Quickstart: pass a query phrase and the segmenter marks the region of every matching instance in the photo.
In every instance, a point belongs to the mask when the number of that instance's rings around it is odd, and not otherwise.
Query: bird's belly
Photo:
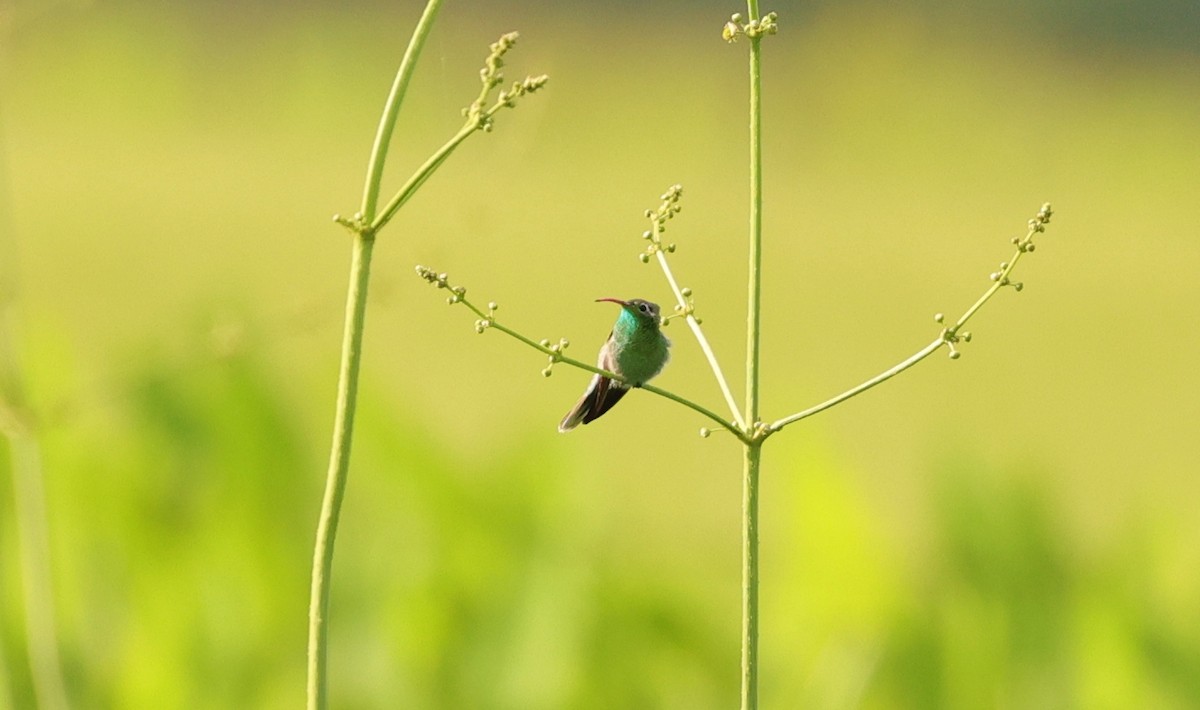
[[[668,351],[664,343],[630,343],[619,356],[620,374],[634,384],[642,384],[648,381],[661,372],[667,361]]]

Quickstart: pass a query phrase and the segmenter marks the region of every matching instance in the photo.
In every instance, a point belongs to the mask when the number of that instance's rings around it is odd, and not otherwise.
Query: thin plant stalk
[[[736,402],[714,352],[706,338],[696,318],[690,312],[685,314],[685,320],[693,333],[712,370],[736,424],[742,429],[746,429],[746,423],[737,407]],[[660,249],[656,251],[656,256],[665,277],[676,298],[678,304],[685,309],[688,305],[687,300],[675,279],[664,252]]]
[[[911,367],[927,357],[947,343],[945,339],[939,337],[906,360],[850,389],[823,402],[772,423],[767,429],[768,433],[773,433],[790,424],[822,412],[883,382]]]
[[[397,192],[377,217],[364,214],[365,223],[370,225],[371,229],[377,231],[387,224],[433,173],[436,169],[440,167],[454,150],[464,141],[479,129],[474,123],[468,122],[424,163],[418,169]]]
[[[459,131],[418,168],[377,215],[383,169],[395,122],[417,61],[442,0],[430,0],[415,29],[386,102],[369,161],[361,210],[351,218],[333,217],[354,234],[333,439],[314,552],[310,602],[307,696],[309,710],[322,710],[327,706],[328,624],[331,575],[335,540],[348,474],[371,258],[377,234],[459,145],[475,132],[491,130],[496,113],[514,106],[519,98],[540,90],[549,79],[544,75],[526,78],[496,92],[495,104],[487,105],[503,80],[503,57],[518,40],[517,32],[506,33],[490,46],[491,51],[480,74],[481,86],[479,95],[463,112],[466,119]]]
[[[334,425],[330,458],[315,544],[311,585],[308,640],[307,705],[310,710],[324,710],[328,704],[328,620],[334,546],[348,474],[362,345],[371,259],[376,231],[369,227],[355,231],[353,246]],[[359,224],[371,225],[377,205],[383,170],[394,125],[417,61],[441,4],[441,0],[429,0],[408,45],[386,103],[370,156]]]
[[[334,545],[348,474],[362,347],[370,266],[374,243],[373,233],[355,234],[341,358],[334,429],[326,487],[321,508],[314,554],[310,607],[307,695],[309,710],[323,710],[327,707],[328,663],[328,619]]]
[[[762,198],[761,81],[761,34],[749,35],[749,146],[750,150],[749,261],[745,407],[744,420],[748,427],[755,429],[759,426],[759,374],[760,354]],[[743,551],[742,600],[741,710],[755,710],[758,706],[759,551],[758,527],[759,505],[759,482],[762,439],[744,441],[742,527]],[[757,23],[759,19],[758,0],[747,0],[748,22]]]
[[[959,355],[954,345],[961,340],[970,340],[970,333],[961,329],[993,296],[1006,286],[1010,286],[1020,291],[1023,284],[1011,282],[1010,277],[1017,263],[1024,254],[1034,250],[1034,237],[1045,229],[1052,215],[1051,204],[1045,203],[1029,224],[1029,228],[1023,238],[1013,240],[1016,249],[1012,257],[1002,264],[1002,268],[991,275],[992,285],[951,326],[944,328],[937,338],[910,357],[885,371],[823,402],[773,422],[764,431],[764,437],[772,434],[791,424],[824,411],[885,381],[923,360],[943,346],[950,347],[952,359]],[[943,316],[939,314],[934,318],[938,323],[943,323]]]
[[[26,612],[27,632],[34,693],[39,707],[55,710],[65,710],[69,705],[63,681],[58,650],[50,563],[45,496],[40,448],[30,433],[10,435],[13,460],[14,495]]]
[[[35,413],[30,409],[23,371],[16,347],[18,328],[16,275],[12,270],[16,260],[16,243],[6,242],[0,258],[0,335],[0,434],[8,439],[13,491],[13,514],[24,605],[27,650],[32,693],[38,707],[58,710],[70,707],[61,662],[55,613],[55,599],[44,469]],[[14,698],[7,660],[0,651],[0,707],[11,705]],[[8,180],[0,179],[0,232],[12,233],[7,184]],[[5,144],[0,134],[0,158]]]
[[[741,701],[742,710],[752,710],[758,707],[758,641],[759,619],[758,592],[759,578],[759,542],[758,529],[759,507],[759,475],[762,445],[762,440],[744,443],[743,513],[742,628]]]
[[[443,0],[429,0],[415,30],[403,57],[385,105],[369,160],[361,211],[364,221],[368,224],[373,222],[380,192],[383,172],[390,143],[400,108],[409,85],[418,59]]]

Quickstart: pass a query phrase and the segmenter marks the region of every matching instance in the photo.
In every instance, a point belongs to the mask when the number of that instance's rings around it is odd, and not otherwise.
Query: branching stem
[[[465,139],[476,131],[490,130],[495,112],[514,105],[515,100],[544,86],[547,77],[528,78],[500,91],[494,104],[486,107],[493,90],[502,83],[503,55],[517,42],[516,32],[505,35],[492,45],[481,75],[481,91],[465,111],[466,120],[462,128],[415,171],[377,217],[376,210],[389,146],[399,111],[417,62],[443,0],[429,0],[411,38],[384,107],[368,164],[361,209],[352,219],[334,218],[352,231],[354,236],[331,452],[314,549],[310,597],[308,655],[307,703],[310,710],[324,710],[328,703],[328,620],[334,546],[348,474],[366,310],[371,258],[377,234]]]
[[[771,423],[767,429],[767,433],[775,433],[787,425],[824,411],[885,381],[916,364],[947,343],[942,337],[939,337],[909,358],[880,374],[824,402]]]
[[[382,114],[369,160],[361,210],[362,217],[367,224],[373,222],[381,186],[383,171],[399,111],[424,44],[443,0],[428,0],[425,10],[419,20],[403,57],[388,97]]]
[[[1024,253],[1034,251],[1034,237],[1045,229],[1052,215],[1051,205],[1047,202],[1029,223],[1029,229],[1023,238],[1013,238],[1017,250],[1008,261],[1002,263],[1000,270],[991,274],[992,285],[951,326],[944,328],[937,338],[910,357],[889,369],[821,403],[773,422],[763,432],[764,438],[791,424],[826,410],[883,382],[918,363],[943,346],[951,347],[951,357],[958,357],[954,346],[961,340],[970,340],[970,334],[961,329],[1002,287],[1010,286],[1019,291],[1024,285],[1009,280],[1015,266]],[[935,320],[942,323],[942,317],[939,313]]]
[[[717,359],[701,328],[699,323],[692,313],[687,312],[685,318],[687,323],[712,369],[716,380],[729,407],[734,421],[740,430],[746,431],[746,423],[741,414]],[[657,260],[681,308],[687,309],[689,305],[686,298],[674,277],[665,254],[660,248],[656,253]]]
[[[468,122],[415,171],[383,208],[379,215],[371,223],[371,228],[377,231],[387,224],[424,183],[445,161],[457,147],[479,129],[472,123]]]
[[[761,33],[749,34],[749,147],[750,151],[749,257],[745,408],[744,421],[756,428],[759,422],[760,347],[762,238],[762,176]],[[758,525],[759,507],[759,481],[762,440],[745,443],[743,482],[742,530],[743,534],[741,710],[756,710],[758,705],[759,553]],[[747,0],[748,26],[757,26],[760,17],[757,0]]]
[[[309,710],[324,710],[327,706],[328,617],[334,546],[348,474],[365,317],[367,289],[374,236],[359,233],[355,238],[352,259],[351,274],[346,310],[333,437],[325,490],[319,520],[314,555],[311,589],[308,658],[308,682],[307,693]]]
[[[429,0],[410,40],[383,110],[368,164],[361,211],[354,222],[342,222],[355,230],[354,238],[333,432],[330,457],[314,549],[310,596],[307,660],[307,705],[310,710],[324,710],[328,704],[328,618],[335,541],[348,474],[362,345],[370,264],[376,231],[372,224],[390,141],[398,114],[417,61],[441,4],[441,0]]]
[[[424,183],[467,138],[479,131],[490,130],[491,122],[496,113],[505,108],[513,107],[516,97],[539,90],[547,82],[547,77],[543,75],[536,77],[528,77],[522,82],[515,83],[510,91],[501,92],[495,103],[486,109],[480,107],[497,84],[485,82],[479,98],[465,112],[468,117],[458,132],[421,165],[389,201],[377,218],[368,221],[371,229],[377,231],[387,224]],[[514,33],[508,36],[514,43],[516,37]]]

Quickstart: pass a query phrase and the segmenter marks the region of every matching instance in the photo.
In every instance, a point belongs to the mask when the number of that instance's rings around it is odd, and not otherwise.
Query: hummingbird
[[[611,302],[621,305],[621,311],[608,338],[600,349],[597,365],[601,369],[621,375],[628,383],[613,380],[598,374],[594,375],[585,393],[559,424],[558,432],[567,432],[582,423],[586,424],[600,417],[617,403],[631,387],[638,387],[647,382],[660,372],[668,361],[670,341],[660,332],[660,310],[657,304],[641,299],[624,300],[613,298],[600,298],[596,302]]]

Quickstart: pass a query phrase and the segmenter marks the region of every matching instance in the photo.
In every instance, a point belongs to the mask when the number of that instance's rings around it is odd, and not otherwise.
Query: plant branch
[[[750,150],[749,265],[747,313],[745,420],[753,424],[758,421],[760,345],[761,291],[762,185],[761,105],[761,67],[760,36],[751,36],[749,53],[750,113],[749,138]],[[757,0],[748,0],[749,22],[756,22],[758,15]]]
[[[371,229],[378,231],[388,223],[427,180],[445,161],[455,149],[478,130],[476,126],[466,123],[459,131],[444,144],[412,174],[385,206],[377,217],[369,223]]]
[[[56,632],[51,563],[44,483],[40,447],[31,433],[9,435],[11,451],[14,492],[14,504],[26,616],[26,625],[34,694],[39,707],[65,710],[70,707],[64,686]]]
[[[327,706],[328,617],[335,540],[348,475],[361,355],[370,267],[374,238],[368,232],[355,235],[342,346],[334,429],[330,457],[315,546],[311,587],[308,662],[308,710],[324,710]]]
[[[762,167],[761,39],[777,31],[776,14],[772,12],[760,18],[758,0],[747,0],[747,17],[744,25],[740,14],[733,15],[723,30],[723,37],[731,42],[744,35],[749,41],[749,193],[749,265],[747,315],[744,420],[748,425],[743,474],[743,545],[741,710],[755,710],[758,706],[758,554],[758,491],[763,429],[759,417],[760,349],[762,238],[762,210],[763,206]]]
[[[466,119],[459,131],[453,136],[416,170],[385,206],[377,218],[369,218],[364,211],[364,221],[376,232],[386,225],[424,183],[466,139],[478,131],[491,132],[495,116],[501,109],[514,107],[520,97],[533,93],[542,88],[548,80],[548,76],[527,77],[522,81],[516,82],[508,89],[500,91],[495,101],[489,107],[488,100],[494,88],[504,81],[500,70],[503,65],[503,56],[516,42],[518,35],[514,32],[502,36],[492,47],[481,74],[482,85],[479,96],[462,112]]]
[[[419,57],[443,0],[429,0],[404,54],[382,114],[369,160],[361,210],[361,219],[369,224],[374,221],[384,166],[398,114]]]
[[[700,321],[689,311],[685,316],[685,320],[694,335],[712,370],[715,378],[729,408],[734,421],[740,430],[746,430],[746,422],[741,414],[714,352],[701,329]],[[657,258],[672,289],[681,307],[688,308],[691,304],[687,303],[671,272],[665,256],[659,251]]]
[[[662,244],[661,235],[666,229],[666,222],[681,211],[682,186],[674,185],[660,197],[662,201],[657,210],[646,210],[646,216],[651,222],[651,229],[643,233],[643,237],[651,242],[640,258],[644,263],[648,262],[651,254],[655,256],[676,299],[675,314],[663,319],[665,323],[676,317],[684,317],[708,362],[730,410],[734,421],[740,430],[745,431],[747,427],[715,355],[700,326],[701,321],[694,316],[695,307],[690,288],[680,288],[669,265],[666,253],[675,251],[675,244]]]
[[[791,424],[828,409],[885,381],[923,360],[944,345],[950,347],[952,359],[958,359],[959,352],[954,345],[961,341],[970,342],[971,332],[960,330],[975,313],[1003,287],[1012,286],[1018,293],[1023,287],[1023,283],[1010,281],[1010,276],[1016,264],[1024,253],[1035,251],[1034,236],[1044,230],[1052,215],[1051,204],[1045,203],[1034,218],[1029,223],[1028,231],[1023,238],[1015,238],[1011,241],[1017,247],[1014,255],[1006,262],[1002,262],[999,270],[990,275],[992,284],[971,307],[951,326],[944,328],[937,338],[906,360],[854,387],[819,404],[771,423],[764,432],[764,436],[772,434]],[[937,314],[934,319],[940,323],[944,320],[942,314]]]
[[[418,265],[416,271],[420,277],[439,288],[450,290],[451,294],[447,299],[448,304],[463,304],[480,318],[475,323],[476,332],[481,333],[489,329],[495,329],[548,356],[549,362],[546,368],[541,371],[544,376],[549,376],[555,363],[561,363],[627,384],[676,402],[708,418],[743,441],[747,440],[745,433],[733,422],[728,421],[709,409],[684,397],[650,384],[634,385],[620,375],[568,356],[563,352],[571,343],[565,338],[553,343],[546,339],[536,341],[497,321],[495,315],[498,305],[490,302],[486,312],[465,297],[466,288],[449,284],[447,275]]]
[[[767,433],[773,433],[790,424],[819,413],[863,392],[885,381],[918,363],[948,342],[940,336],[909,358],[880,374],[824,402],[771,423],[767,429]]]
[[[478,130],[490,130],[495,112],[515,105],[515,100],[544,86],[547,77],[528,78],[499,93],[494,105],[486,106],[493,90],[502,82],[503,55],[516,43],[517,33],[508,33],[493,44],[480,74],[482,87],[478,97],[463,112],[467,119],[463,127],[413,174],[379,216],[375,215],[383,167],[398,112],[419,55],[442,0],[430,0],[411,38],[385,106],[369,162],[361,211],[348,220],[335,215],[335,220],[350,230],[354,236],[332,444],[313,557],[309,620],[307,699],[309,710],[324,710],[328,703],[328,621],[334,545],[347,481],[361,357],[371,259],[376,235],[466,137]]]
[[[759,487],[762,439],[744,444],[743,489],[743,554],[742,577],[742,654],[741,677],[741,707],[746,710],[758,707],[758,652],[759,618],[758,592],[759,582]]]
[[[745,420],[753,426],[758,424],[759,391],[761,292],[762,168],[761,119],[761,36],[751,36],[749,55],[749,135],[750,157],[749,258],[746,349]],[[743,561],[742,650],[742,710],[755,710],[758,706],[758,608],[759,595],[758,562],[758,486],[761,456],[761,443],[745,446],[743,481]],[[747,0],[749,22],[758,22],[757,0]]]
[[[29,689],[35,706],[49,710],[58,710],[70,707],[60,654],[55,608],[56,598],[46,485],[47,480],[38,433],[38,417],[30,402],[26,373],[22,365],[17,341],[19,334],[19,290],[16,270],[17,244],[15,240],[5,240],[0,247],[0,415],[0,433],[8,442],[9,469],[12,477],[12,515],[17,559],[9,562],[7,580],[19,577],[24,608],[25,640],[29,670]],[[0,174],[0,233],[14,234],[9,205],[8,174]],[[7,707],[13,700],[7,655],[0,648],[0,707]],[[0,154],[5,145],[0,134]]]

